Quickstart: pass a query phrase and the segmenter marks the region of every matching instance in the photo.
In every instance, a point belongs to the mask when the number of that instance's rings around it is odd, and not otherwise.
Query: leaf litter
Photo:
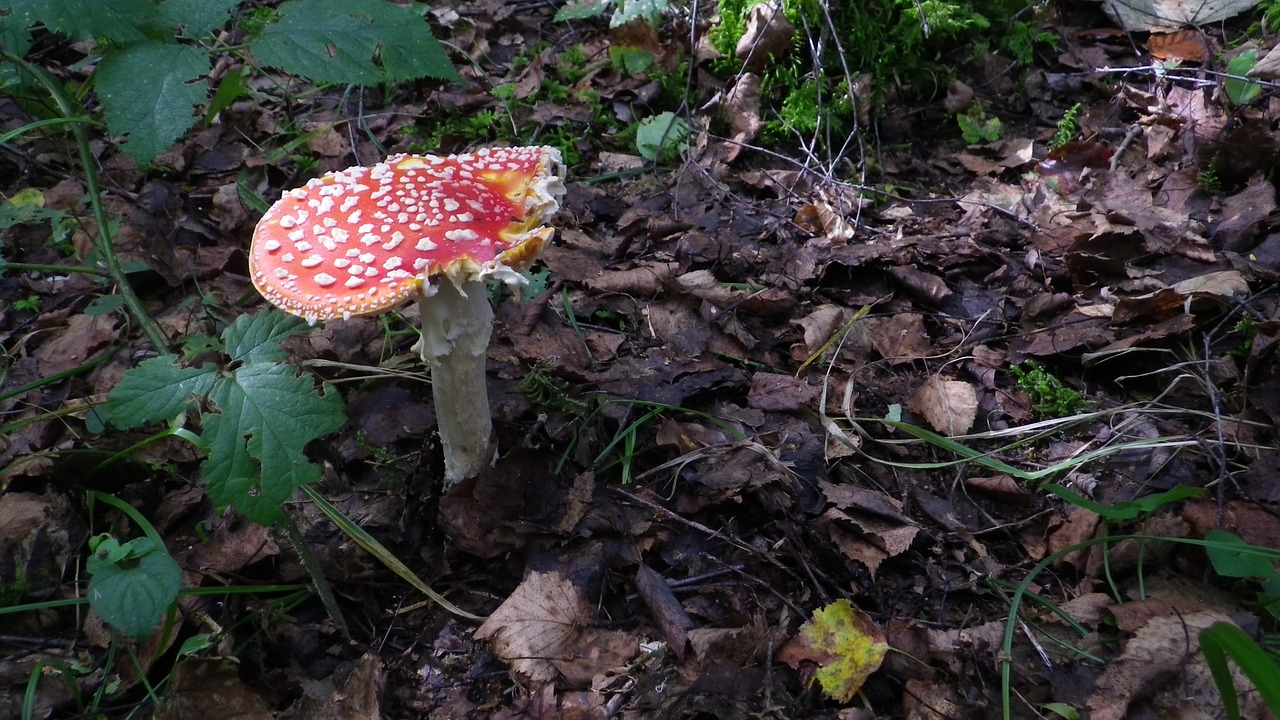
[[[1003,140],[967,147],[945,132],[882,159],[888,183],[912,189],[878,199],[750,146],[763,144],[759,77],[745,72],[730,83],[698,74],[694,90],[717,100],[727,139],[691,118],[686,155],[660,172],[630,151],[589,154],[575,169],[543,296],[499,301],[489,380],[502,454],[494,470],[439,499],[432,413],[422,379],[391,372],[412,341],[372,319],[333,324],[288,342],[294,361],[315,369],[334,389],[299,388],[296,370],[235,341],[227,364],[214,343],[175,364],[130,343],[120,312],[90,313],[89,301],[111,291],[86,276],[7,272],[0,279],[5,372],[0,390],[0,535],[6,603],[72,597],[90,522],[83,489],[106,489],[147,510],[182,567],[187,588],[223,582],[305,582],[280,533],[225,514],[190,482],[217,455],[165,440],[107,466],[73,451],[120,452],[144,437],[103,432],[102,398],[134,391],[124,369],[165,366],[152,421],[167,421],[219,382],[202,431],[209,434],[262,383],[313,399],[312,421],[305,454],[280,459],[283,498],[307,479],[456,602],[489,618],[478,628],[444,616],[310,511],[291,506],[350,613],[361,620],[363,643],[345,643],[313,601],[273,620],[260,635],[233,629],[218,650],[253,660],[182,659],[161,709],[173,718],[209,714],[218,697],[233,697],[248,717],[286,709],[325,717],[708,716],[846,717],[851,711],[809,681],[834,665],[802,646],[832,607],[857,619],[856,680],[832,695],[905,717],[993,716],[1009,583],[1021,582],[1036,562],[1117,529],[1096,511],[1067,504],[1023,479],[970,463],[861,418],[894,416],[972,444],[999,461],[1034,470],[1131,437],[1197,437],[1205,450],[1117,453],[1055,480],[1100,503],[1131,501],[1186,483],[1215,493],[1151,512],[1147,532],[1195,540],[1221,528],[1262,547],[1276,547],[1276,269],[1273,101],[1237,108],[1174,79],[1107,85],[1093,69],[1137,64],[1078,15],[1058,18],[1070,39],[1057,59],[1029,70],[1024,101],[1040,124],[1008,122]],[[370,102],[359,117],[330,89],[300,104],[311,168],[250,148],[278,144],[287,115],[268,93],[238,102],[146,169],[105,150],[121,257],[150,268],[137,277],[148,307],[172,336],[217,336],[251,300],[243,249],[258,213],[243,202],[242,182],[265,198],[305,176],[404,149],[417,121],[447,107],[511,112],[488,93],[423,87],[426,97]],[[1079,549],[1054,561],[1030,586],[1061,612],[1025,604],[1011,651],[1019,717],[1056,702],[1115,719],[1220,707],[1194,639],[1215,622],[1275,630],[1250,577],[1204,592],[1205,553],[1183,545],[1132,542]],[[445,35],[488,67],[535,39],[581,41],[591,54],[640,47],[675,68],[673,42],[640,30],[549,24],[550,10],[471,2],[460,15],[437,15]],[[1109,413],[1039,442],[1007,443],[984,435],[1031,423],[1033,403],[1007,368],[1031,357],[1105,409],[1132,408],[1150,427]],[[83,190],[52,155],[11,155],[5,196],[38,189],[48,209],[84,221]],[[644,117],[662,88],[604,62],[577,79],[628,122]],[[110,643],[101,625],[53,610],[12,615],[11,635],[94,638],[73,653],[88,662]],[[272,610],[266,600],[241,596],[221,603],[184,598],[177,622],[184,638]],[[511,84],[517,100],[537,99],[561,60],[553,42],[525,63],[495,64],[484,85]],[[65,265],[55,219],[5,231],[4,258]],[[44,650],[4,655],[3,708],[14,708]],[[572,100],[537,101],[529,116],[548,129],[562,118],[580,133],[598,120]],[[1079,141],[1049,152],[1047,129],[1074,102],[1084,102]],[[69,701],[64,684],[40,680],[37,716],[54,718]],[[1199,40],[1151,38],[1151,51],[1198,61]],[[758,36],[786,35],[764,3],[747,20]],[[886,128],[923,128],[923,118],[889,107]],[[67,238],[82,259],[96,243],[83,222]],[[1264,717],[1256,695],[1243,695],[1247,717]],[[546,374],[538,394],[522,384],[535,369]],[[6,122],[29,120],[18,106],[4,107]],[[440,151],[470,142],[446,132]],[[14,306],[34,293],[41,313]],[[60,372],[62,381],[22,388]]]

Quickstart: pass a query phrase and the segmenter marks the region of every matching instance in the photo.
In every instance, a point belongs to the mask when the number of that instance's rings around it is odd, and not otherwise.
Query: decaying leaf
[[[588,682],[597,674],[623,665],[634,656],[639,646],[639,639],[630,633],[586,628],[591,612],[583,591],[561,572],[532,572],[476,631],[475,639],[491,641],[495,654],[509,664],[514,673],[534,685],[542,685],[563,676],[567,682],[577,685]]]
[[[931,427],[939,433],[949,436],[963,435],[971,428],[976,417],[977,407],[977,394],[973,385],[963,381],[943,379],[939,376],[931,376],[920,386],[907,402],[907,407],[913,411],[923,415]]]
[[[869,675],[879,668],[888,649],[884,633],[865,613],[855,607],[846,599],[841,599],[814,612],[813,618],[802,625],[798,634],[779,654],[779,659],[797,668],[802,661],[813,661],[819,666],[815,676],[826,694],[839,702],[848,702],[861,687]]]

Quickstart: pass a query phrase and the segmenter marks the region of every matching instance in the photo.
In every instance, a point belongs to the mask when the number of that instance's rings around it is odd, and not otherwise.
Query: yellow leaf
[[[880,667],[888,647],[884,634],[865,613],[853,607],[848,600],[842,599],[814,612],[813,620],[803,623],[799,631],[812,649],[825,655],[826,659],[820,661],[816,677],[826,694],[839,702],[848,702],[861,687],[869,675]]]

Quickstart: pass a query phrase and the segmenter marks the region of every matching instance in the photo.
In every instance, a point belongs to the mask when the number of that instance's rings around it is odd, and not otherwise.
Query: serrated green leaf
[[[188,36],[200,36],[224,25],[228,19],[228,13],[240,5],[243,0],[167,0],[159,6],[159,11],[169,25],[174,28],[183,27]]]
[[[309,327],[303,319],[278,311],[268,311],[251,316],[241,315],[222,334],[227,353],[232,360],[246,363],[265,362],[277,362],[285,359],[286,355],[279,343],[287,337],[305,332]]]
[[[103,106],[106,122],[111,132],[128,136],[123,148],[137,162],[147,162],[170,147],[196,120],[195,107],[208,99],[207,81],[198,77],[210,71],[209,58],[193,47],[159,42],[142,42],[129,45],[106,55],[95,74],[96,89]]]
[[[133,638],[146,638],[157,625],[174,602],[181,586],[181,570],[165,548],[148,538],[138,538],[122,545],[113,540],[100,544],[85,566],[92,576],[88,586],[88,596],[91,607],[110,625]]]
[[[171,358],[159,357],[145,361],[126,373],[108,395],[109,422],[118,429],[130,428],[147,423],[168,421],[193,405],[193,398],[206,396],[211,390],[218,375],[212,364],[194,368],[178,367]]]
[[[668,0],[620,0],[619,6],[615,10],[610,22],[610,28],[616,28],[634,20],[643,19],[655,24],[660,17],[662,12],[668,5]]]
[[[270,26],[250,46],[260,63],[321,82],[347,83],[367,85],[384,81],[429,76],[450,80],[458,79],[458,75],[424,20],[408,8],[394,5],[381,0],[289,0],[280,6],[280,21]],[[380,56],[383,64],[381,68],[374,61]]]
[[[159,29],[153,24],[157,7],[149,0],[9,0],[13,15],[25,27],[39,23],[54,31],[78,40],[105,38],[122,43],[146,40],[149,31],[154,32]]]
[[[209,396],[218,411],[204,416],[203,435],[208,454],[203,475],[211,498],[220,506],[230,504],[255,522],[270,525],[281,517],[281,507],[297,488],[318,478],[319,468],[309,462],[302,451],[307,443],[342,426],[346,420],[340,395],[330,390],[323,395],[317,394],[310,376],[298,377],[293,366],[264,362],[253,362],[242,366],[230,377],[218,382]]]
[[[610,0],[571,0],[559,9],[552,19],[557,22],[598,17],[604,13],[608,6]]]

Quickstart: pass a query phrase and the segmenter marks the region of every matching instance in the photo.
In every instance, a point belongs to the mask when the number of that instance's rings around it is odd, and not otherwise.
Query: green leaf
[[[245,78],[246,74],[244,67],[236,67],[227,72],[219,83],[210,102],[205,114],[205,123],[210,124],[219,113],[228,107],[238,99],[248,94],[249,87]]]
[[[15,15],[0,16],[0,47],[3,47],[18,56],[25,56],[31,47],[31,35],[28,24]],[[8,84],[7,76],[4,82]]]
[[[331,390],[323,395],[316,394],[311,376],[298,377],[293,366],[271,362],[255,362],[241,366],[231,377],[218,382],[209,397],[218,409],[204,417],[202,436],[208,452],[203,475],[210,496],[218,506],[233,505],[253,521],[266,525],[272,524],[282,516],[281,507],[299,487],[318,479],[320,469],[309,462],[302,451],[307,443],[342,426],[346,420],[340,395]]]
[[[259,62],[321,82],[346,83],[368,85],[384,81],[429,76],[450,80],[460,79],[452,64],[422,18],[409,9],[380,0],[289,0],[278,8],[282,19],[268,27],[250,47]],[[374,61],[379,55],[382,61],[381,69]]]
[[[280,312],[264,312],[251,316],[242,314],[224,331],[223,336],[226,352],[232,360],[247,363],[272,363],[285,360],[286,354],[279,344],[284,338],[307,331],[308,325],[300,318]]]
[[[194,108],[208,98],[207,80],[196,79],[210,71],[209,59],[193,47],[159,42],[143,42],[130,45],[106,55],[95,74],[96,89],[103,106],[106,122],[111,132],[128,136],[124,149],[137,162],[147,162],[170,147],[195,121]]]
[[[1227,717],[1233,720],[1240,720],[1241,715],[1238,695],[1227,662],[1228,657],[1237,664],[1261,696],[1273,715],[1280,715],[1280,666],[1250,637],[1236,625],[1224,622],[1218,622],[1198,634],[1202,652],[1221,697]]]
[[[650,161],[669,158],[681,149],[689,132],[689,124],[669,111],[647,118],[640,122],[636,137],[636,148],[640,155]]]
[[[620,0],[619,5],[615,10],[610,22],[610,28],[616,28],[634,20],[643,19],[653,23],[657,22],[662,12],[668,5],[668,0]]]
[[[121,43],[141,41],[148,37],[148,32],[159,30],[152,23],[157,9],[151,0],[10,0],[9,4],[14,17],[26,28],[39,22],[51,30],[78,40],[104,38]]]
[[[158,357],[142,362],[134,369],[127,372],[108,395],[109,420],[112,425],[121,429],[134,427],[151,422],[166,422],[193,405],[195,397],[203,397],[210,392],[218,375],[213,367],[207,364],[198,368],[180,368],[169,357]]]
[[[587,19],[601,16],[606,10],[610,0],[571,0],[556,12],[553,21],[558,22],[581,19]]]
[[[1120,501],[1109,505],[1090,500],[1077,492],[1063,486],[1047,482],[1041,487],[1046,491],[1059,497],[1073,505],[1096,513],[1106,520],[1115,522],[1130,520],[1152,512],[1162,506],[1206,493],[1205,488],[1194,488],[1180,485],[1164,492],[1144,497],[1134,501]]]
[[[1243,79],[1254,67],[1257,63],[1258,52],[1254,48],[1242,52],[1230,61],[1227,66],[1227,74],[1239,77],[1230,77],[1224,81],[1224,90],[1229,100],[1236,105],[1245,105],[1258,97],[1261,92],[1261,86],[1257,81],[1249,79]]]
[[[1218,546],[1206,546],[1206,551],[1216,572],[1225,577],[1248,578],[1267,578],[1276,573],[1275,568],[1270,560],[1251,552],[1252,546],[1235,534],[1220,530],[1210,530],[1205,533],[1205,541],[1222,544]]]
[[[100,539],[85,567],[92,576],[88,588],[89,604],[108,624],[133,638],[143,639],[149,635],[175,601],[181,585],[181,569],[163,546],[148,538],[138,538],[123,544],[108,536]]]
[[[239,6],[243,0],[167,0],[159,6],[159,12],[172,28],[183,27],[188,36],[193,37],[203,35],[226,24],[229,12]]]

